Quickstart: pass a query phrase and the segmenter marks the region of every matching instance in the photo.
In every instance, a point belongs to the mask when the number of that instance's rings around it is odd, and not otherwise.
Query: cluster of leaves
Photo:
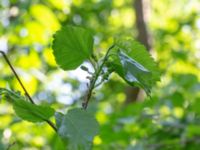
[[[106,53],[102,58],[98,59],[93,52],[93,45],[94,41],[90,32],[84,28],[72,26],[64,26],[54,35],[53,48],[53,52],[57,63],[63,70],[73,70],[80,66],[85,61],[89,61],[93,67],[94,72],[91,73],[87,67],[83,66],[81,68],[89,73],[91,76],[89,77],[90,81],[86,95],[84,96],[83,109],[77,108],[69,110],[65,115],[59,112],[55,112],[55,110],[49,106],[38,105],[28,102],[29,99],[25,96],[23,96],[16,92],[5,89],[0,89],[0,94],[7,100],[12,103],[16,114],[22,119],[32,122],[48,122],[60,136],[69,149],[90,149],[92,146],[92,142],[95,135],[97,135],[99,129],[99,125],[93,116],[85,110],[92,95],[94,88],[102,83],[113,72],[117,73],[123,80],[132,86],[137,86],[143,88],[149,96],[152,87],[159,79],[160,73],[156,64],[144,47],[139,43],[131,39],[117,39],[112,46],[108,49]],[[49,119],[54,116],[56,121],[56,127]],[[98,84],[98,82],[101,77],[101,80]]]
[[[147,101],[126,105],[124,90],[124,83],[114,76],[100,89],[96,93],[96,99],[98,100],[98,107],[94,113],[101,125],[99,139],[95,139],[93,150],[112,149],[159,149],[199,149],[199,137],[200,133],[199,112],[199,89],[199,66],[200,62],[198,51],[199,36],[200,32],[198,23],[199,17],[199,0],[191,1],[150,1],[151,12],[148,16],[147,25],[151,35],[153,43],[152,47],[157,56],[160,68],[165,72],[163,76],[163,81],[153,93],[151,101]],[[56,68],[48,47],[50,40],[49,35],[56,31],[59,25],[67,23],[84,26],[95,32],[95,44],[102,49],[109,46],[114,32],[123,35],[127,34],[136,37],[135,20],[135,14],[132,0],[123,1],[113,0],[103,0],[99,1],[89,0],[72,1],[68,3],[64,0],[55,1],[53,0],[42,0],[38,1],[32,0],[26,1],[6,0],[0,1],[0,12],[3,16],[3,20],[0,23],[0,28],[1,38],[9,43],[9,55],[13,58],[12,63],[21,68],[21,72],[28,74],[23,82],[27,85],[32,85],[27,89],[31,95],[38,98],[39,102],[43,100],[52,103],[54,107],[61,109],[67,107],[58,102],[63,94],[61,90],[63,86],[49,91],[47,86],[42,82],[37,82],[38,76],[31,72],[32,68],[36,69],[47,75],[49,83],[53,82],[52,77],[60,78],[64,78],[64,85],[66,81],[76,90],[84,84],[78,84],[78,81],[71,83],[70,76],[60,77],[60,73]],[[16,118],[10,112],[8,104],[1,104],[0,119],[0,149],[13,141],[18,142],[11,149],[48,149],[60,149],[61,142],[56,143],[55,136],[46,126],[46,124],[40,124],[41,128],[30,124],[26,122],[15,122]],[[7,82],[11,89],[19,89],[15,79],[11,73],[7,71],[7,67],[2,58],[0,64],[1,71],[0,86],[5,88]],[[5,141],[5,135],[3,134],[7,129],[11,130],[12,136]],[[174,110],[184,113],[182,117],[178,118],[174,116]],[[88,111],[94,107],[97,103],[91,103]],[[40,98],[41,93],[49,96]],[[155,100],[153,105],[146,103]],[[31,81],[26,81],[27,77],[31,77]],[[76,99],[79,99],[80,93],[73,95],[78,95]],[[35,139],[38,143],[32,143]],[[167,109],[169,112],[165,117]],[[31,125],[32,131],[28,128]],[[28,135],[29,139],[23,135]],[[43,141],[37,139],[40,137]],[[17,14],[12,12],[20,12]],[[142,115],[147,112],[148,114]]]
[[[91,80],[95,80],[96,83],[97,78],[101,75],[103,70],[107,70],[106,74],[107,73],[111,74],[113,72],[117,73],[121,77],[129,84],[132,86],[137,86],[142,88],[149,94],[152,87],[160,78],[160,74],[158,68],[156,64],[147,51],[144,46],[130,38],[116,39],[113,45],[108,50],[104,57],[98,61],[95,58],[93,51],[93,45],[94,41],[92,36],[90,32],[83,28],[71,26],[65,26],[54,35],[53,47],[54,54],[56,61],[61,68],[65,70],[73,70],[80,66],[84,61],[89,60],[92,64],[94,68],[95,72],[94,72]]]
[[[87,149],[91,146],[93,137],[98,133],[98,124],[94,118],[93,119],[92,115],[81,109],[75,108],[77,109],[70,110],[65,115],[59,112],[55,112],[55,110],[49,106],[43,105],[37,105],[33,104],[28,101],[27,97],[22,96],[19,92],[16,92],[9,90],[1,88],[0,91],[0,95],[5,99],[12,103],[14,111],[15,111],[16,115],[20,117],[23,120],[29,121],[34,123],[41,122],[47,122],[51,117],[55,115],[56,121],[56,125],[57,131],[58,133],[68,146],[69,149]]]

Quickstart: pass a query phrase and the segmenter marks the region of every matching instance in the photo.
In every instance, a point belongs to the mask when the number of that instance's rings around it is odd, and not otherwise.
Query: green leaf
[[[19,92],[15,92],[4,88],[0,88],[0,96],[10,102],[12,102],[12,100],[19,99],[22,97]]]
[[[148,70],[143,66],[139,63],[135,61],[135,60],[129,57],[124,53],[120,51],[119,52],[118,54],[120,62],[123,69],[123,78],[131,85],[133,85],[141,87],[148,93],[150,92],[151,76],[151,72]]]
[[[13,104],[13,107],[17,115],[24,120],[26,120],[32,122],[42,122],[47,120],[54,115],[54,109],[53,109],[50,107],[49,106],[35,105],[24,100],[18,99],[19,100],[15,100]]]
[[[33,104],[29,102],[28,102],[26,98],[20,95],[21,94],[13,91],[11,91],[6,89],[0,88],[0,95],[3,95],[4,98],[13,104],[13,109],[14,107],[15,112],[21,119],[26,120],[32,122],[42,122],[47,120],[52,116],[54,115],[54,109],[48,106],[38,105]]]
[[[108,63],[113,70],[129,84],[132,86],[137,86],[143,88],[146,92],[149,95],[152,87],[156,82],[160,80],[160,72],[157,65],[154,61],[153,59],[143,45],[142,45],[138,42],[131,39],[121,39],[115,42],[115,47],[111,52],[111,58],[109,59],[109,63]]]
[[[93,38],[89,31],[85,29],[80,27],[70,26],[65,26],[60,29],[62,30],[57,31],[54,37],[53,45],[52,46],[54,55],[57,63],[62,69],[67,70],[71,70],[75,69],[80,65],[87,59],[91,56],[93,48]]]
[[[63,116],[63,119],[61,124],[60,126],[60,121],[61,120],[57,118],[58,116],[60,117],[60,115],[55,115],[56,119],[57,117],[56,121],[60,120],[59,121],[58,125],[59,123],[58,133],[63,140],[64,142],[68,142],[68,149],[71,150],[90,150],[92,146],[92,142],[94,137],[98,132],[99,128],[99,126],[97,122],[93,116],[86,111],[81,109],[71,109],[73,110],[69,110],[67,114]]]
[[[59,113],[61,112],[56,112],[55,114],[56,124],[57,128],[61,128],[59,127],[61,126],[64,115],[65,114]]]

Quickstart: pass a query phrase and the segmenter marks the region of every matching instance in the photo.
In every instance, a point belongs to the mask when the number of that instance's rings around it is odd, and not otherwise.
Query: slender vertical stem
[[[109,55],[108,55],[110,51],[115,45],[112,45],[108,50],[105,55],[100,66],[99,67],[95,72],[93,77],[91,81],[87,92],[85,96],[84,102],[82,104],[83,109],[87,109],[88,103],[92,95],[92,92],[95,87],[96,82],[103,68],[105,63],[108,58]]]
[[[2,51],[0,51],[0,52],[3,56],[9,66],[14,74],[18,81],[25,93],[28,98],[33,105],[34,103],[34,102],[29,94],[26,89],[19,77],[14,68],[10,62],[8,58],[4,52]]]
[[[89,62],[90,62],[92,66],[95,71],[97,70],[97,67],[94,61],[90,58],[89,57]]]
[[[11,69],[13,73],[17,79],[19,83],[24,91],[29,100],[32,104],[35,104],[33,100],[27,91],[25,87],[19,77],[17,73],[11,63],[8,58],[4,52],[0,50],[0,52],[3,56],[5,60]],[[57,131],[57,129],[55,125],[49,120],[45,120],[55,131],[56,133]]]

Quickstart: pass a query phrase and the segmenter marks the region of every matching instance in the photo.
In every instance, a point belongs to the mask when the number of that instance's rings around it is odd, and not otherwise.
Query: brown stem
[[[29,101],[33,104],[35,104],[33,100],[27,91],[25,87],[19,77],[17,73],[11,63],[8,58],[4,52],[0,50],[0,52],[3,56],[5,60],[11,69],[18,81],[24,91],[26,96],[28,97]],[[55,131],[56,133],[57,131],[57,129],[56,126],[53,124],[54,123],[49,120],[45,120]]]

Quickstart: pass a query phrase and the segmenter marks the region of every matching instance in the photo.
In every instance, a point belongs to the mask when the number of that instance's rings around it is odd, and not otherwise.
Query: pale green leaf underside
[[[139,63],[137,62],[133,59],[129,57],[124,53],[120,51],[119,51],[118,55],[123,72],[123,78],[130,84],[142,87],[148,94],[150,91],[150,87],[149,87],[151,83],[151,72]]]
[[[84,110],[80,109],[71,109],[73,110],[69,110],[67,114],[64,116],[61,124],[59,123],[58,133],[64,141],[68,142],[68,149],[71,150],[80,150],[78,149],[85,150],[90,150],[92,145],[92,143],[94,136],[98,133],[99,127],[97,122],[93,116]],[[60,115],[57,116],[60,117]],[[61,119],[56,119],[59,120]]]
[[[110,63],[109,63],[117,74],[121,77],[129,84],[132,86],[137,86],[142,88],[147,92],[145,93],[150,94],[150,89],[151,91],[152,86],[156,84],[156,82],[160,80],[160,72],[157,65],[144,46],[138,42],[133,40],[134,39],[118,39],[115,43],[115,47],[112,51],[111,60],[110,58]]]
[[[93,38],[89,31],[85,29],[80,27],[70,26],[63,26],[59,31],[58,30],[54,36],[53,44],[52,46],[55,59],[57,63],[62,69],[67,70],[71,70],[75,69],[79,66],[87,59],[91,56],[93,48]]]
[[[142,65],[152,73],[152,79],[154,83],[160,80],[160,71],[157,64],[149,53],[146,49],[144,45],[143,45],[137,41],[134,40],[130,38],[126,39],[123,39],[116,41],[116,45],[121,49],[130,57]]]

